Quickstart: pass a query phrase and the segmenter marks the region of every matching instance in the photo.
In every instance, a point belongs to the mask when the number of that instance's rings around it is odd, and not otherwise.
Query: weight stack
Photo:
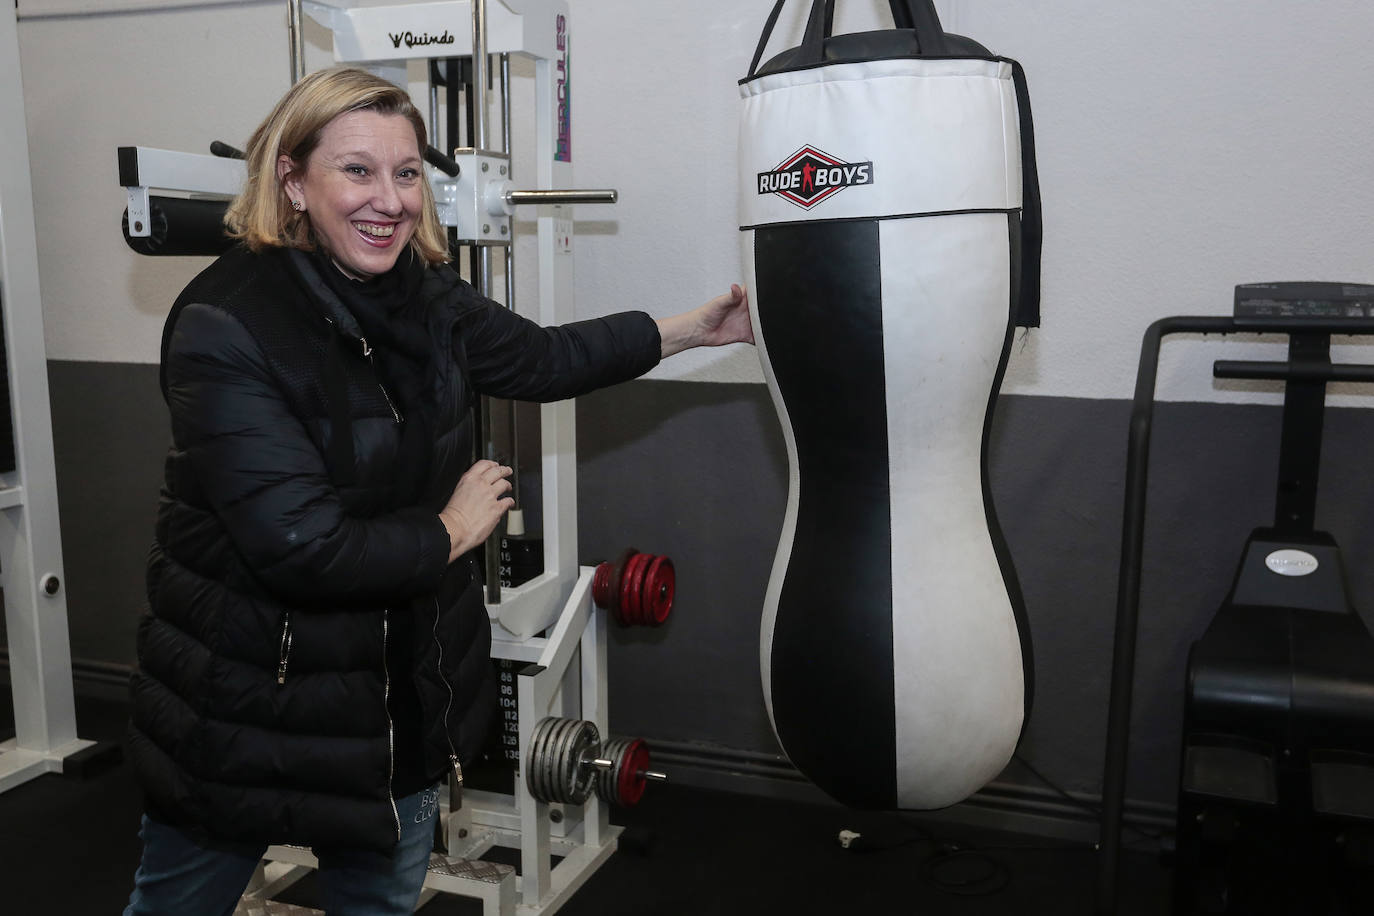
[[[832,3],[815,0],[802,44],[758,66],[781,3],[775,8],[741,91],[740,175],[742,248],[756,342],[784,434],[790,469],[787,508],[761,622],[761,668],[765,698],[778,741],[800,771],[837,800],[859,808],[933,809],[959,802],[997,775],[1013,754],[1029,710],[1031,659],[1023,603],[987,488],[987,433],[1016,324],[1038,324],[1039,191],[1023,209],[1023,174],[1035,188],[1029,110],[1018,65],[958,36],[944,34],[930,2],[891,0],[896,30],[831,37]]]
[[[543,539],[538,537],[505,535],[500,538],[499,565],[500,586],[506,589],[518,587],[543,573],[544,547]]]

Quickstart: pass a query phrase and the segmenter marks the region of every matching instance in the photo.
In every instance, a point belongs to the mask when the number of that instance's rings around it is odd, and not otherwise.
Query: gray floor
[[[1091,913],[1095,858],[1091,848],[1029,837],[950,829],[935,836],[892,814],[859,814],[842,809],[656,785],[641,804],[612,818],[627,828],[619,850],[559,912],[568,916],[846,913],[1074,916]],[[49,774],[0,795],[0,877],[6,914],[107,914],[121,911],[138,858],[139,794],[122,763],[84,779]],[[1128,852],[1123,862],[1124,916],[1166,913],[1171,874],[1153,855]],[[82,737],[118,740],[125,714],[122,704],[79,699],[78,716]],[[426,916],[482,913],[477,901],[441,895],[420,910]],[[844,850],[835,842],[840,829],[860,830],[869,848]],[[312,903],[309,878],[283,899],[302,904]],[[0,735],[13,733],[5,708]]]

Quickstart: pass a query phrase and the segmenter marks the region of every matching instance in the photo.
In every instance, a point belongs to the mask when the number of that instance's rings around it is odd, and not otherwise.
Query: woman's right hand
[[[477,462],[463,474],[444,508],[438,514],[448,532],[451,544],[449,563],[486,541],[504,514],[515,505],[514,499],[507,495],[514,487],[509,479],[513,469],[493,461],[484,459]]]

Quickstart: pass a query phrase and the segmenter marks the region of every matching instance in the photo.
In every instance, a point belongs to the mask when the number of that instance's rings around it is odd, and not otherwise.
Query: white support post
[[[545,570],[555,571],[559,581],[570,583],[577,577],[577,532],[575,407],[571,401],[545,405],[541,408],[541,434],[543,446],[542,480],[544,485]],[[540,319],[542,324],[563,324],[577,319],[573,305],[573,214],[569,205],[540,206],[537,222]],[[543,59],[536,61],[536,177],[538,190],[572,186],[572,163],[556,161],[559,111],[558,84],[560,69],[559,61]]]
[[[63,758],[90,744],[77,738],[58,517],[52,435],[30,169],[15,12],[0,13],[0,309],[3,315],[16,471],[0,475],[0,586],[3,590],[16,735],[15,739],[0,745],[0,792],[45,773],[61,771]]]
[[[537,673],[521,675],[517,680],[522,768],[526,765],[533,731],[546,715],[591,721],[605,740],[607,724],[606,647],[606,615],[595,610],[591,594],[594,569],[582,568],[572,594],[539,653]],[[609,806],[593,793],[582,806],[564,806],[557,832],[551,828],[550,806],[533,798],[523,775],[516,780],[514,805],[518,808],[522,867],[519,911],[522,916],[553,912],[566,901],[615,850],[620,829],[609,824]],[[563,858],[556,867],[551,864],[550,854],[556,850]]]
[[[608,706],[608,685],[606,675],[608,665],[607,648],[607,613],[592,613],[582,635],[580,647],[580,675],[581,717],[595,725],[603,743],[610,741]],[[609,805],[593,794],[584,809],[584,841],[588,847],[599,847],[610,838]]]

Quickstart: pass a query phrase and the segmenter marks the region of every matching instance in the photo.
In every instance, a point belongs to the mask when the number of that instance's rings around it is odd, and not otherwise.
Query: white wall
[[[1025,64],[1032,93],[1045,212],[1044,327],[1017,340],[1005,390],[1022,394],[1129,398],[1141,334],[1153,319],[1170,314],[1227,314],[1235,283],[1296,278],[1374,282],[1374,59],[1366,46],[1374,28],[1374,3],[1348,0],[1299,5],[1275,0],[1127,2],[1123,0],[946,0],[937,4],[947,26]],[[156,362],[162,314],[203,260],[139,258],[124,246],[117,227],[123,200],[115,178],[115,146],[135,144],[201,151],[211,138],[241,143],[288,83],[284,3],[123,3],[113,12],[90,13],[90,0],[19,0],[20,31],[49,357],[70,360]],[[577,256],[579,313],[591,315],[631,306],[666,315],[721,291],[739,272],[735,171],[737,79],[744,74],[770,3],[765,0],[569,0],[572,10],[574,144],[578,185],[620,189],[619,206],[580,210]],[[1164,397],[1194,400],[1249,398],[1239,387],[1211,383],[1210,360],[1242,357],[1242,346],[1171,345],[1160,385]],[[679,357],[655,372],[656,377],[719,381],[761,381],[754,352],[740,347]],[[885,26],[885,2],[852,0],[839,4],[839,31]],[[793,0],[779,24],[772,51],[798,42],[804,1]],[[310,67],[328,63],[324,36],[308,31]]]

